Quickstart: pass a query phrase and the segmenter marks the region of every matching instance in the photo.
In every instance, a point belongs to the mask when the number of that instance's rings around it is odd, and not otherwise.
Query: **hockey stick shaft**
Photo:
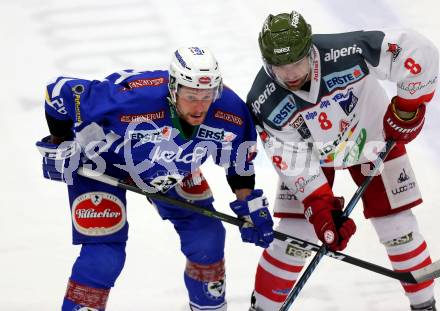
[[[373,165],[374,165],[373,169],[371,170],[348,203],[342,215],[348,217],[367,188],[378,171],[387,156],[396,143],[392,140],[387,140],[384,151],[380,153]],[[287,311],[295,300],[317,266],[328,250],[325,244],[323,244],[316,253],[304,272],[296,283],[294,287],[290,292],[279,311]]]
[[[208,210],[200,206],[168,197],[166,195],[146,192],[135,185],[129,184],[122,180],[103,174],[98,174],[91,170],[82,167],[78,169],[78,174],[84,177],[88,178],[116,187],[129,191],[138,193],[152,199],[161,200],[204,215],[208,217],[215,218],[233,225],[241,227],[244,223],[244,220],[213,210]],[[426,279],[435,278],[440,276],[440,267],[422,272],[416,277],[412,274],[415,272],[397,272],[375,264],[338,252],[327,251],[326,255],[334,259],[342,261],[397,280],[408,283],[416,283]],[[302,249],[315,252],[321,249],[319,245],[276,231],[274,231],[274,238],[296,246]]]

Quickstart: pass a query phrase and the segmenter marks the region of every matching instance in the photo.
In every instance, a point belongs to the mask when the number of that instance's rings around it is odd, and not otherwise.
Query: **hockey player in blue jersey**
[[[144,190],[163,193],[170,197],[193,202],[208,209],[213,209],[211,191],[198,166],[211,156],[215,163],[225,168],[227,181],[238,199],[229,205],[237,215],[245,218],[255,225],[240,228],[243,241],[267,247],[273,239],[272,222],[262,190],[254,190],[255,179],[252,162],[255,152],[256,133],[252,120],[244,103],[231,89],[224,88],[217,62],[209,50],[195,47],[177,49],[173,55],[169,71],[150,71],[138,72],[131,70],[114,73],[102,81],[60,77],[47,86],[45,111],[51,135],[36,143],[43,156],[43,173],[46,178],[67,182],[71,213],[73,244],[82,244],[81,253],[74,263],[61,310],[105,310],[108,295],[124,265],[128,228],[125,191],[81,176],[75,172],[79,166],[87,166],[99,173],[104,173],[120,179],[130,179]],[[184,275],[191,310],[226,310],[224,253],[225,231],[220,221],[169,204],[152,200],[162,218],[170,220],[180,237],[181,249],[187,260]]]

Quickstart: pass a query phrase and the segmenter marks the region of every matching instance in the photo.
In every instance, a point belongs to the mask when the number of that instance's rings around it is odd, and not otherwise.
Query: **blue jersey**
[[[195,171],[208,157],[212,156],[215,163],[224,167],[228,175],[253,175],[252,159],[255,155],[256,135],[252,119],[244,102],[231,90],[225,87],[220,98],[211,104],[205,120],[201,125],[195,126],[192,134],[186,137],[183,131],[174,107],[169,101],[168,78],[168,71],[150,71],[138,72],[128,70],[112,74],[102,81],[60,77],[47,86],[45,110],[48,115],[60,121],[73,121],[73,130],[76,140],[82,148],[85,161],[93,164],[99,170],[113,173],[122,178],[126,173],[140,186],[165,192],[175,185],[190,173]]]

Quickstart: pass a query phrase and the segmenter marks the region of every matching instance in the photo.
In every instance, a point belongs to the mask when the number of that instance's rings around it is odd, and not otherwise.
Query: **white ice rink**
[[[440,48],[440,27],[438,0],[355,1],[329,0],[288,1],[284,0],[225,0],[221,1],[207,0],[70,0],[0,0],[0,151],[0,311],[59,310],[72,264],[79,252],[79,246],[72,246],[67,192],[63,184],[44,180],[41,171],[41,158],[33,143],[48,134],[43,112],[44,88],[46,82],[59,75],[93,78],[102,78],[114,71],[127,68],[142,69],[166,68],[172,51],[179,46],[202,45],[210,47],[218,58],[226,83],[244,98],[261,64],[257,43],[257,35],[267,14],[298,9],[317,33],[372,29],[411,27],[426,35]],[[128,194],[128,216],[130,228],[126,265],[111,294],[108,304],[108,311],[179,311],[188,310],[186,292],[183,282],[184,257],[180,254],[178,238],[169,222],[163,222],[142,196]],[[325,257],[291,309],[309,311],[401,311],[410,309],[399,282]],[[440,107],[438,94],[429,105],[426,125],[421,136],[407,148],[424,196],[424,205],[415,209],[422,230],[428,243],[433,260],[440,259],[440,167],[438,159],[440,144],[438,140]],[[225,225],[227,229],[226,263],[227,267],[227,296],[230,311],[247,311],[260,249],[242,243],[236,227]],[[378,242],[371,224],[363,219],[360,203],[353,214],[358,230],[345,252],[356,257],[389,267],[384,249]],[[220,169],[207,164],[205,173],[217,198],[216,207],[221,211],[230,213],[228,204],[233,198]],[[275,173],[261,153],[257,161],[257,183],[272,199],[274,195]],[[335,192],[349,198],[356,189],[344,171],[337,176]],[[386,84],[390,96],[395,92],[395,86]],[[435,293],[440,301],[440,290],[438,286]]]

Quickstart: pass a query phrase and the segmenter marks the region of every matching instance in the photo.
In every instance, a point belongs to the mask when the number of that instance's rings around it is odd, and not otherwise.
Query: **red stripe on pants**
[[[427,249],[427,245],[425,241],[423,241],[423,242],[420,246],[413,250],[409,252],[403,254],[393,255],[389,255],[390,260],[393,262],[400,262],[408,260],[413,258],[417,256]]]
[[[303,266],[300,266],[290,265],[278,260],[270,255],[267,251],[268,250],[264,250],[263,254],[263,258],[268,262],[274,266],[285,271],[296,273],[298,273],[302,270]]]
[[[265,270],[259,265],[257,269],[255,287],[256,292],[265,297],[271,300],[279,303],[284,302],[289,292],[297,280],[288,280],[277,277],[270,273]]]
[[[405,292],[409,293],[413,293],[419,291],[428,287],[434,283],[434,281],[433,280],[429,280],[418,284],[412,284],[402,283],[403,289],[404,287]],[[414,271],[422,268],[432,263],[431,257],[427,257],[423,262],[417,265],[407,269],[395,269],[395,271],[402,272]]]

